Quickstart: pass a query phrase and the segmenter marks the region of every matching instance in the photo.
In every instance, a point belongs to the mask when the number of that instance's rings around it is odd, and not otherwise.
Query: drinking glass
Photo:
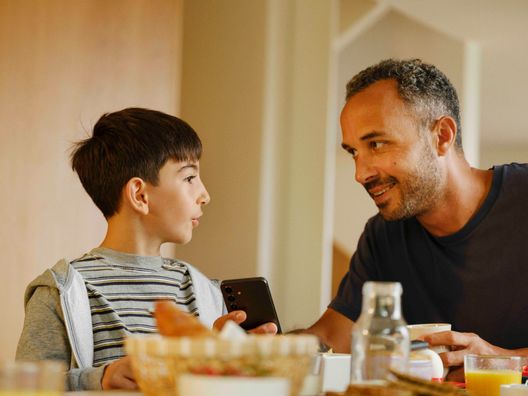
[[[500,396],[500,386],[503,384],[521,384],[522,358],[517,356],[475,355],[471,354],[464,357],[464,364],[466,387],[474,396]]]
[[[58,396],[62,395],[65,387],[65,368],[63,363],[55,361],[15,362],[10,361],[8,362],[0,362],[0,396],[9,395],[46,396]]]

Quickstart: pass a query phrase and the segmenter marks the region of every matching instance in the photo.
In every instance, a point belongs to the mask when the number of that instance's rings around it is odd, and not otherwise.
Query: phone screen
[[[228,312],[236,310],[242,310],[246,312],[248,319],[239,325],[246,330],[251,330],[265,323],[272,322],[276,324],[278,329],[278,333],[281,333],[281,329],[269,287],[265,278],[260,277],[254,278],[246,278],[226,280],[221,282],[221,289]]]

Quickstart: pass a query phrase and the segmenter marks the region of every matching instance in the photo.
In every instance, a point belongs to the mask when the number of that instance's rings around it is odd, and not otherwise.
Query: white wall
[[[182,115],[196,127],[204,142],[203,177],[212,197],[211,203],[205,210],[204,219],[191,244],[177,249],[178,256],[195,264],[210,276],[222,278],[264,275],[269,278],[283,326],[287,328],[307,325],[319,317],[321,306],[329,302],[320,279],[328,274],[326,288],[330,288],[329,269],[324,267],[323,237],[326,140],[325,134],[330,22],[330,2],[317,0],[282,0],[256,1],[234,0],[228,2],[190,1],[185,4],[185,20],[182,101]]]
[[[528,142],[519,142],[514,144],[502,142],[484,142],[481,146],[481,168],[489,168],[496,165],[514,162],[523,163],[528,163]]]
[[[177,248],[177,256],[189,261],[203,270],[209,276],[221,279],[250,276],[256,274],[260,163],[261,159],[262,115],[264,84],[266,1],[232,0],[228,2],[208,1],[187,1],[184,8],[184,55],[182,69],[182,115],[196,130],[203,141],[204,149],[201,164],[202,177],[211,197],[211,202],[204,210],[204,215],[191,243]]]

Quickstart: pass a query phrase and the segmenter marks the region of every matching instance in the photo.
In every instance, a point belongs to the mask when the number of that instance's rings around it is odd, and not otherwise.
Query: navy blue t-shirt
[[[435,237],[428,233],[415,218],[399,221],[386,221],[378,214],[369,220],[359,241],[357,250],[351,260],[349,271],[342,280],[337,295],[329,307],[356,321],[360,314],[362,301],[362,286],[365,281],[398,281],[403,285],[402,308],[404,317],[409,324],[435,322],[452,323],[453,330],[476,333],[491,344],[506,348],[528,347],[528,163],[494,166],[492,184],[487,197],[479,210],[461,230],[449,236]]]

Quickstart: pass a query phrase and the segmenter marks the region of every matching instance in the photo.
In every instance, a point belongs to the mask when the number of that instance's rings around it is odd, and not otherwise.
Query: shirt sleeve
[[[39,360],[51,360],[62,361],[68,369],[66,373],[66,381],[69,391],[84,390],[101,390],[101,383],[104,367],[72,368],[72,354],[62,312],[58,290],[53,288],[43,286],[37,288],[26,305],[25,319],[21,336],[16,350],[16,360],[34,361]]]
[[[378,276],[376,275],[375,264],[375,250],[373,247],[374,240],[369,232],[369,222],[366,227],[359,240],[357,248],[351,259],[349,269],[341,281],[338,290],[336,297],[332,300],[328,307],[340,313],[353,321],[357,320],[361,312],[362,304],[362,289],[363,285],[366,281],[377,280]]]

